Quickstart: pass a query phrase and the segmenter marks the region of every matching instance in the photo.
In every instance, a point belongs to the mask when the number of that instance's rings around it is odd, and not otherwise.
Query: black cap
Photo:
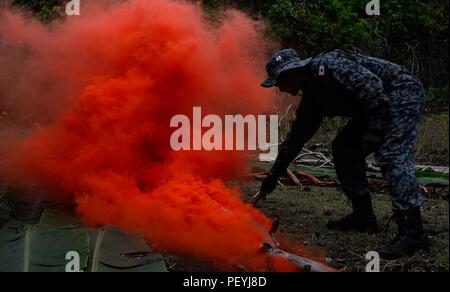
[[[266,71],[269,77],[260,85],[263,87],[272,87],[276,85],[278,76],[283,72],[291,69],[298,68],[305,66],[310,62],[312,58],[304,59],[306,60],[301,60],[298,56],[295,50],[291,49],[285,49],[276,53],[271,57],[267,63],[266,67]]]

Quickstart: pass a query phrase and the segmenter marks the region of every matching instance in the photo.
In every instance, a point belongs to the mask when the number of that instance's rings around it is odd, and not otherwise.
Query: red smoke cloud
[[[2,156],[8,159],[0,165],[0,174],[14,185],[38,184],[47,191],[47,199],[75,203],[77,211],[88,225],[113,224],[132,232],[143,231],[146,239],[160,250],[192,255],[228,266],[243,265],[258,272],[267,268],[266,255],[257,252],[272,222],[258,211],[242,202],[238,190],[226,187],[224,181],[234,178],[243,170],[245,152],[175,152],[170,149],[170,136],[174,129],[169,127],[170,118],[178,114],[191,115],[192,107],[201,106],[205,114],[259,114],[271,106],[270,93],[260,88],[259,84],[263,77],[264,59],[261,53],[264,43],[253,22],[238,12],[229,12],[222,26],[212,29],[204,22],[199,8],[189,4],[164,0],[136,0],[108,8],[82,6],[82,17],[73,17],[49,29],[7,11],[0,12],[0,42],[3,52],[0,58],[0,105],[12,112],[17,123],[29,125],[34,124],[30,133],[23,138],[17,137],[1,148]]]

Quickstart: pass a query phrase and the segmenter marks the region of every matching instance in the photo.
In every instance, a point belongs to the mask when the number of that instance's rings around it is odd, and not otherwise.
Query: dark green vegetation
[[[438,112],[447,111],[448,107],[448,41],[449,5],[447,0],[436,0],[432,1],[416,0],[407,1],[399,0],[381,0],[381,16],[368,16],[365,12],[365,7],[369,0],[351,0],[347,1],[333,0],[272,0],[262,1],[240,0],[203,0],[203,5],[210,14],[219,15],[222,7],[232,7],[246,11],[255,18],[265,20],[268,25],[268,34],[279,41],[282,47],[295,47],[304,57],[313,55],[325,50],[338,47],[359,51],[378,57],[384,58],[409,67],[414,74],[418,75],[428,89],[427,106],[428,111]]]
[[[49,23],[53,20],[59,15],[62,10],[62,4],[67,1],[57,0],[12,0],[12,5],[18,8],[26,10],[32,13],[33,17],[45,23]]]
[[[282,47],[295,47],[302,56],[310,56],[331,48],[340,47],[359,51],[390,60],[410,67],[414,74],[418,75],[428,89],[427,110],[435,112],[448,111],[448,66],[449,62],[448,49],[449,2],[445,0],[413,0],[409,1],[399,0],[381,0],[381,16],[366,16],[365,7],[369,0],[267,0],[263,1],[243,0],[202,0],[202,7],[214,18],[220,18],[221,13],[226,8],[236,8],[244,11],[256,19],[263,19],[268,25],[268,35],[278,41]],[[62,13],[65,0],[11,0],[14,7],[31,11],[35,18],[48,24]]]

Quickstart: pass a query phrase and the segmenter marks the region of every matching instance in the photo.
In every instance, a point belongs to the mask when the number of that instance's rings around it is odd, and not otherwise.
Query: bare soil
[[[383,230],[380,234],[373,235],[351,232],[346,233],[327,230],[325,226],[329,219],[346,215],[351,212],[351,208],[341,189],[334,187],[311,187],[304,191],[300,191],[296,186],[279,186],[268,198],[261,207],[261,211],[272,218],[279,217],[281,223],[278,231],[288,235],[302,242],[309,248],[322,250],[325,254],[329,264],[346,272],[364,272],[368,262],[364,256],[370,251],[376,251],[395,236],[396,226],[393,221],[387,231]],[[420,252],[412,256],[393,261],[381,261],[380,271],[385,272],[424,272],[449,271],[449,213],[448,194],[437,190],[431,195],[426,197],[423,211],[425,228],[429,236],[431,247],[431,252]],[[189,258],[165,254],[165,258],[170,271],[208,272],[215,271],[220,271],[212,265]],[[389,196],[382,189],[373,193],[374,206],[381,229],[385,228],[391,215],[391,204]],[[245,199],[249,199],[258,189],[259,182],[246,183],[243,189]]]

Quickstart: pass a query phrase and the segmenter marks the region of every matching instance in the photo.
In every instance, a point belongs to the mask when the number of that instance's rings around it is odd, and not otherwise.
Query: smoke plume
[[[173,152],[168,143],[173,129],[169,127],[170,119],[177,114],[191,115],[193,106],[201,106],[205,114],[259,114],[271,107],[271,93],[260,88],[259,84],[264,75],[264,40],[258,30],[258,25],[239,12],[228,12],[222,24],[214,28],[205,21],[200,9],[193,4],[164,0],[133,0],[108,7],[90,4],[82,6],[81,16],[69,18],[50,27],[44,26],[5,9],[0,14],[0,106],[10,113],[14,129],[0,147],[1,154],[0,175],[11,184],[23,187],[37,185],[45,190],[47,200],[73,203],[87,225],[113,224],[131,232],[143,232],[147,241],[158,250],[187,254],[228,267],[242,265],[251,270],[260,271],[267,269],[267,257],[258,250],[271,223],[267,217],[241,200],[239,190],[227,187],[224,182],[234,178],[243,171],[246,153],[229,151]],[[291,269],[287,264],[279,264],[279,269]]]

